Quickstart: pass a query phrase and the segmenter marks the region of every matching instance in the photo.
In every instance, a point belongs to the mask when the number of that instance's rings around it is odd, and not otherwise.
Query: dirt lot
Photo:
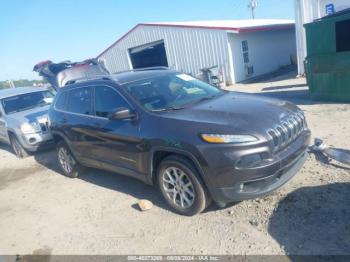
[[[0,145],[0,254],[30,254],[35,253],[58,254],[350,254],[350,169],[340,167],[335,163],[326,164],[317,159],[311,153],[303,170],[291,181],[280,190],[262,199],[242,202],[221,210],[213,205],[204,213],[195,217],[183,217],[170,212],[156,190],[130,178],[95,170],[88,170],[81,178],[73,180],[60,175],[53,151],[43,152],[23,160],[17,160],[8,147]],[[350,104],[328,104],[309,101],[304,79],[295,79],[294,73],[253,84],[233,86],[232,90],[245,91],[284,99],[297,103],[305,112],[314,137],[325,139],[329,145],[350,149]],[[149,211],[142,213],[135,206],[138,200],[144,198],[153,201],[155,207]]]

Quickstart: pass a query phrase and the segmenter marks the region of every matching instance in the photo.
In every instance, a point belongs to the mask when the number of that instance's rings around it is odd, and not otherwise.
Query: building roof
[[[171,27],[177,27],[197,29],[205,29],[218,30],[233,31],[236,33],[263,31],[272,30],[289,29],[295,26],[295,20],[275,19],[250,19],[248,20],[223,20],[201,21],[174,22],[145,23],[138,24],[120,38],[99,55],[98,54],[97,59],[114,46],[128,35],[137,28],[141,26],[148,26]]]
[[[235,31],[242,32],[253,29],[261,30],[271,29],[282,26],[287,26],[291,27],[295,24],[294,20],[274,19],[251,19],[247,20],[220,20],[198,21],[176,22],[145,23],[141,25],[162,26],[179,27],[196,28],[200,28],[222,30],[231,30]]]
[[[11,88],[1,89],[0,92],[0,99],[2,99],[8,97],[24,94],[29,93],[41,91],[47,90],[47,88],[39,87],[19,87],[17,88]]]

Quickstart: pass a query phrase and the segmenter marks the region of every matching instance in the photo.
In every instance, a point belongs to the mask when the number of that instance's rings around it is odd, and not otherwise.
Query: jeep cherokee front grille
[[[286,146],[296,139],[301,132],[306,128],[306,123],[305,116],[301,113],[296,113],[281,122],[273,128],[269,129],[267,133],[271,138],[273,142],[274,147],[274,151],[277,151],[282,148]]]

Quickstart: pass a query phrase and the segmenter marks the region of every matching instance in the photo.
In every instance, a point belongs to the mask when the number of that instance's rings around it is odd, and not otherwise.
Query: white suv
[[[29,152],[33,152],[44,146],[51,144],[52,140],[52,137],[49,131],[47,112],[54,96],[54,92],[46,88],[30,87],[23,87],[19,88],[12,88],[0,90],[0,141],[11,145],[17,157],[22,158],[27,156]]]

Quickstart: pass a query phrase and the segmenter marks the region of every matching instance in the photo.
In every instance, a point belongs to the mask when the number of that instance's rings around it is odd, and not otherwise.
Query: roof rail
[[[111,78],[105,75],[96,75],[98,76],[86,77],[75,79],[69,80],[65,85],[65,86],[73,84],[87,81],[92,80],[112,80]]]
[[[154,67],[149,67],[141,68],[126,70],[114,73],[115,74],[130,72],[146,71],[157,70],[169,70],[169,68],[164,66],[158,66]]]
[[[141,68],[133,69],[133,71],[141,71],[156,70],[167,70],[170,68],[163,66],[157,66],[153,67],[149,67]]]

